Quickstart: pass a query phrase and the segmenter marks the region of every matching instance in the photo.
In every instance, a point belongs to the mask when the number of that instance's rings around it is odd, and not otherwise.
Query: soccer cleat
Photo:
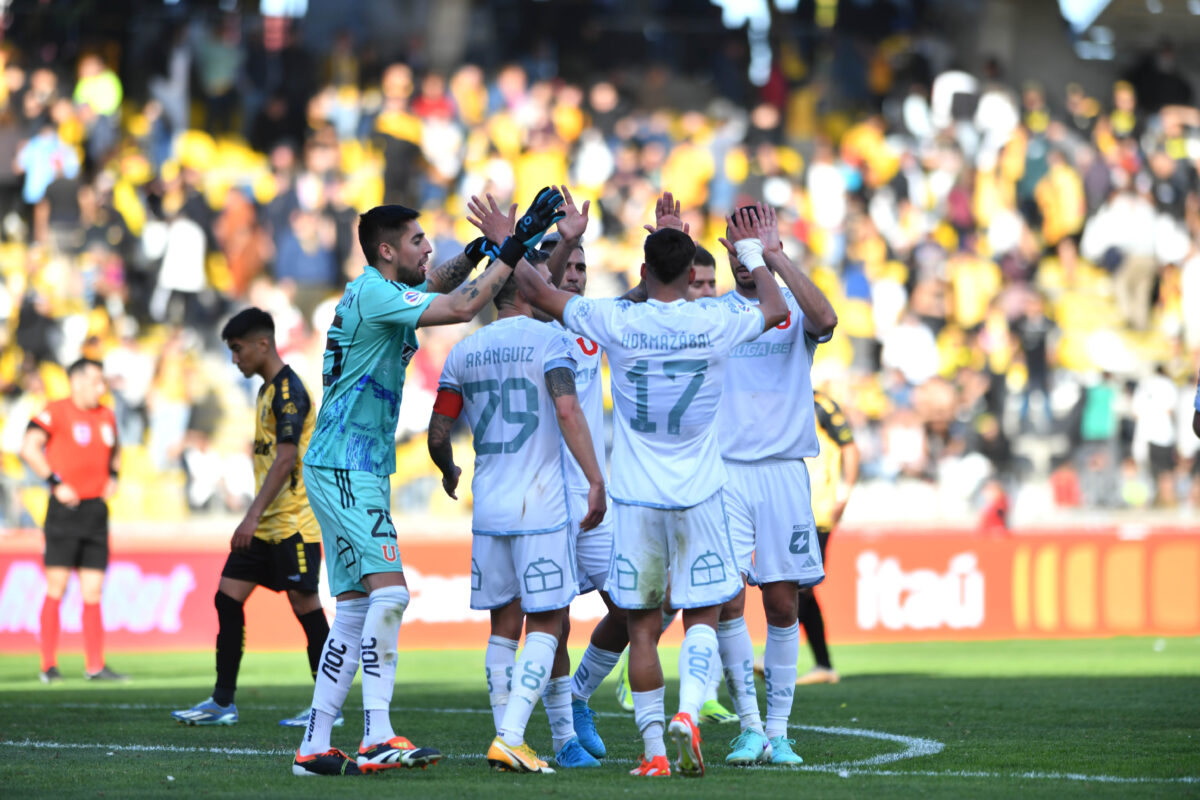
[[[783,736],[781,736],[770,739],[770,746],[772,753],[770,759],[770,763],[776,765],[795,766],[803,763],[803,759],[790,748],[795,743],[795,739],[790,739]]]
[[[828,684],[835,684],[839,682],[840,677],[836,671],[831,668],[815,666],[808,672],[798,677],[795,685]]]
[[[718,724],[726,724],[740,721],[738,715],[730,711],[722,705],[719,701],[714,699],[706,701],[702,706],[700,710],[700,721]]]
[[[63,681],[63,676],[56,666],[52,666],[39,674],[40,681],[45,684],[60,683]]]
[[[278,724],[285,727],[297,727],[302,728],[307,727],[312,710],[311,706],[292,717],[280,720]],[[333,723],[334,726],[344,726],[344,714],[340,710]]]
[[[699,729],[688,713],[680,712],[673,717],[667,731],[668,735],[676,745],[678,749],[678,757],[674,764],[677,771],[685,777],[702,777],[704,773],[704,765],[700,747],[702,740]]]
[[[504,742],[501,736],[497,736],[492,742],[486,756],[488,762],[495,770],[525,773],[554,774],[554,770],[544,761],[540,759],[534,750],[527,744],[523,743],[515,747],[511,746]]]
[[[302,755],[297,751],[292,767],[292,773],[296,776],[346,776],[363,774],[356,762],[345,753],[335,748],[320,754]]]
[[[730,742],[731,750],[725,760],[727,764],[742,766],[747,766],[770,761],[772,754],[772,745],[764,734],[752,729],[746,729]]]
[[[572,709],[574,725],[579,742],[585,751],[595,758],[599,759],[606,757],[606,747],[597,730],[594,722],[595,712],[591,710],[585,700],[573,699],[572,704]]]
[[[555,760],[560,768],[583,768],[600,767],[600,762],[589,753],[582,745],[577,735],[569,740],[555,753]]]
[[[179,723],[192,726],[229,726],[238,723],[238,713],[235,704],[231,703],[227,706],[217,705],[211,697],[188,709],[180,710],[171,712],[171,716]]]
[[[632,689],[629,681],[628,668],[628,653],[627,651],[621,662],[618,677],[618,684],[616,690],[616,698],[621,708],[628,712],[634,712],[634,704],[632,696]]]
[[[85,672],[85,678],[90,681],[102,681],[123,682],[129,680],[129,676],[112,670],[108,665],[104,665],[98,672]]]
[[[630,774],[634,776],[645,777],[669,777],[671,773],[669,763],[665,755],[659,755],[648,761],[643,754],[638,766],[631,770]]]
[[[368,746],[360,746],[357,756],[357,767],[365,774],[385,769],[398,768],[412,768],[419,767],[423,769],[441,759],[442,755],[438,750],[431,748],[418,748],[404,736],[396,736],[386,741]]]

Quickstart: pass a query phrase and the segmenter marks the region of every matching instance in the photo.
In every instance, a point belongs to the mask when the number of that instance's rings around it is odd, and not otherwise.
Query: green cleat
[[[700,710],[700,720],[703,722],[719,724],[735,723],[739,721],[738,715],[730,711],[722,705],[719,701],[714,699],[704,702]]]
[[[773,738],[769,740],[772,751],[770,763],[776,765],[795,766],[803,764],[803,759],[790,748],[795,743],[795,739],[790,739],[783,736]]]
[[[621,659],[618,677],[618,684],[616,690],[616,698],[621,708],[628,712],[634,712],[634,705],[631,686],[629,682],[628,665],[628,650]]]

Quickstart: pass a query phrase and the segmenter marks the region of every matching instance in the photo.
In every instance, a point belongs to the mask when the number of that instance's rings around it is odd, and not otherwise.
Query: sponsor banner
[[[1149,533],[1134,541],[1111,534],[1042,534],[995,538],[953,533],[871,536],[837,533],[830,542],[827,580],[817,589],[832,643],[1125,635],[1200,635],[1200,536],[1175,532]],[[215,643],[216,622],[213,600],[225,556],[223,551],[170,545],[125,547],[115,541],[102,604],[109,648],[116,650],[210,649]],[[399,640],[403,648],[481,647],[488,637],[488,612],[470,610],[470,541],[460,540],[441,543],[401,543],[400,550],[412,597]],[[39,542],[33,537],[0,550],[0,652],[35,651],[44,587]],[[247,604],[247,649],[282,650],[303,648],[303,634],[284,595],[258,588]],[[80,649],[82,605],[77,582],[73,577],[62,607],[64,649]],[[592,592],[573,603],[574,644],[583,644],[591,626],[605,614],[599,596]],[[765,639],[765,623],[757,590],[749,591],[746,618],[756,642]],[[677,644],[682,627],[674,625],[663,641]],[[327,612],[334,610],[322,577],[322,594]]]

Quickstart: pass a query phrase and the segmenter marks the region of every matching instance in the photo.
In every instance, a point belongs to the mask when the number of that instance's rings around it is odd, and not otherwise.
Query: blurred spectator
[[[1148,465],[1154,485],[1153,500],[1158,505],[1168,507],[1175,505],[1175,471],[1177,464],[1176,443],[1177,427],[1174,417],[1177,405],[1178,388],[1168,376],[1164,365],[1160,364],[1138,383],[1131,402],[1135,422],[1133,451],[1137,461]]]
[[[78,77],[73,98],[86,131],[86,149],[90,165],[101,164],[117,144],[119,132],[119,115],[124,94],[122,82],[115,72],[103,62],[97,54],[87,54],[81,58],[78,68]]]

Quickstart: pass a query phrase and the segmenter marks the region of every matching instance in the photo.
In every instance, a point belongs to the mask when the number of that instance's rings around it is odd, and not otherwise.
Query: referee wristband
[[[62,482],[60,476],[56,473],[52,473],[47,477],[46,482],[48,486],[52,488],[58,485]]]

